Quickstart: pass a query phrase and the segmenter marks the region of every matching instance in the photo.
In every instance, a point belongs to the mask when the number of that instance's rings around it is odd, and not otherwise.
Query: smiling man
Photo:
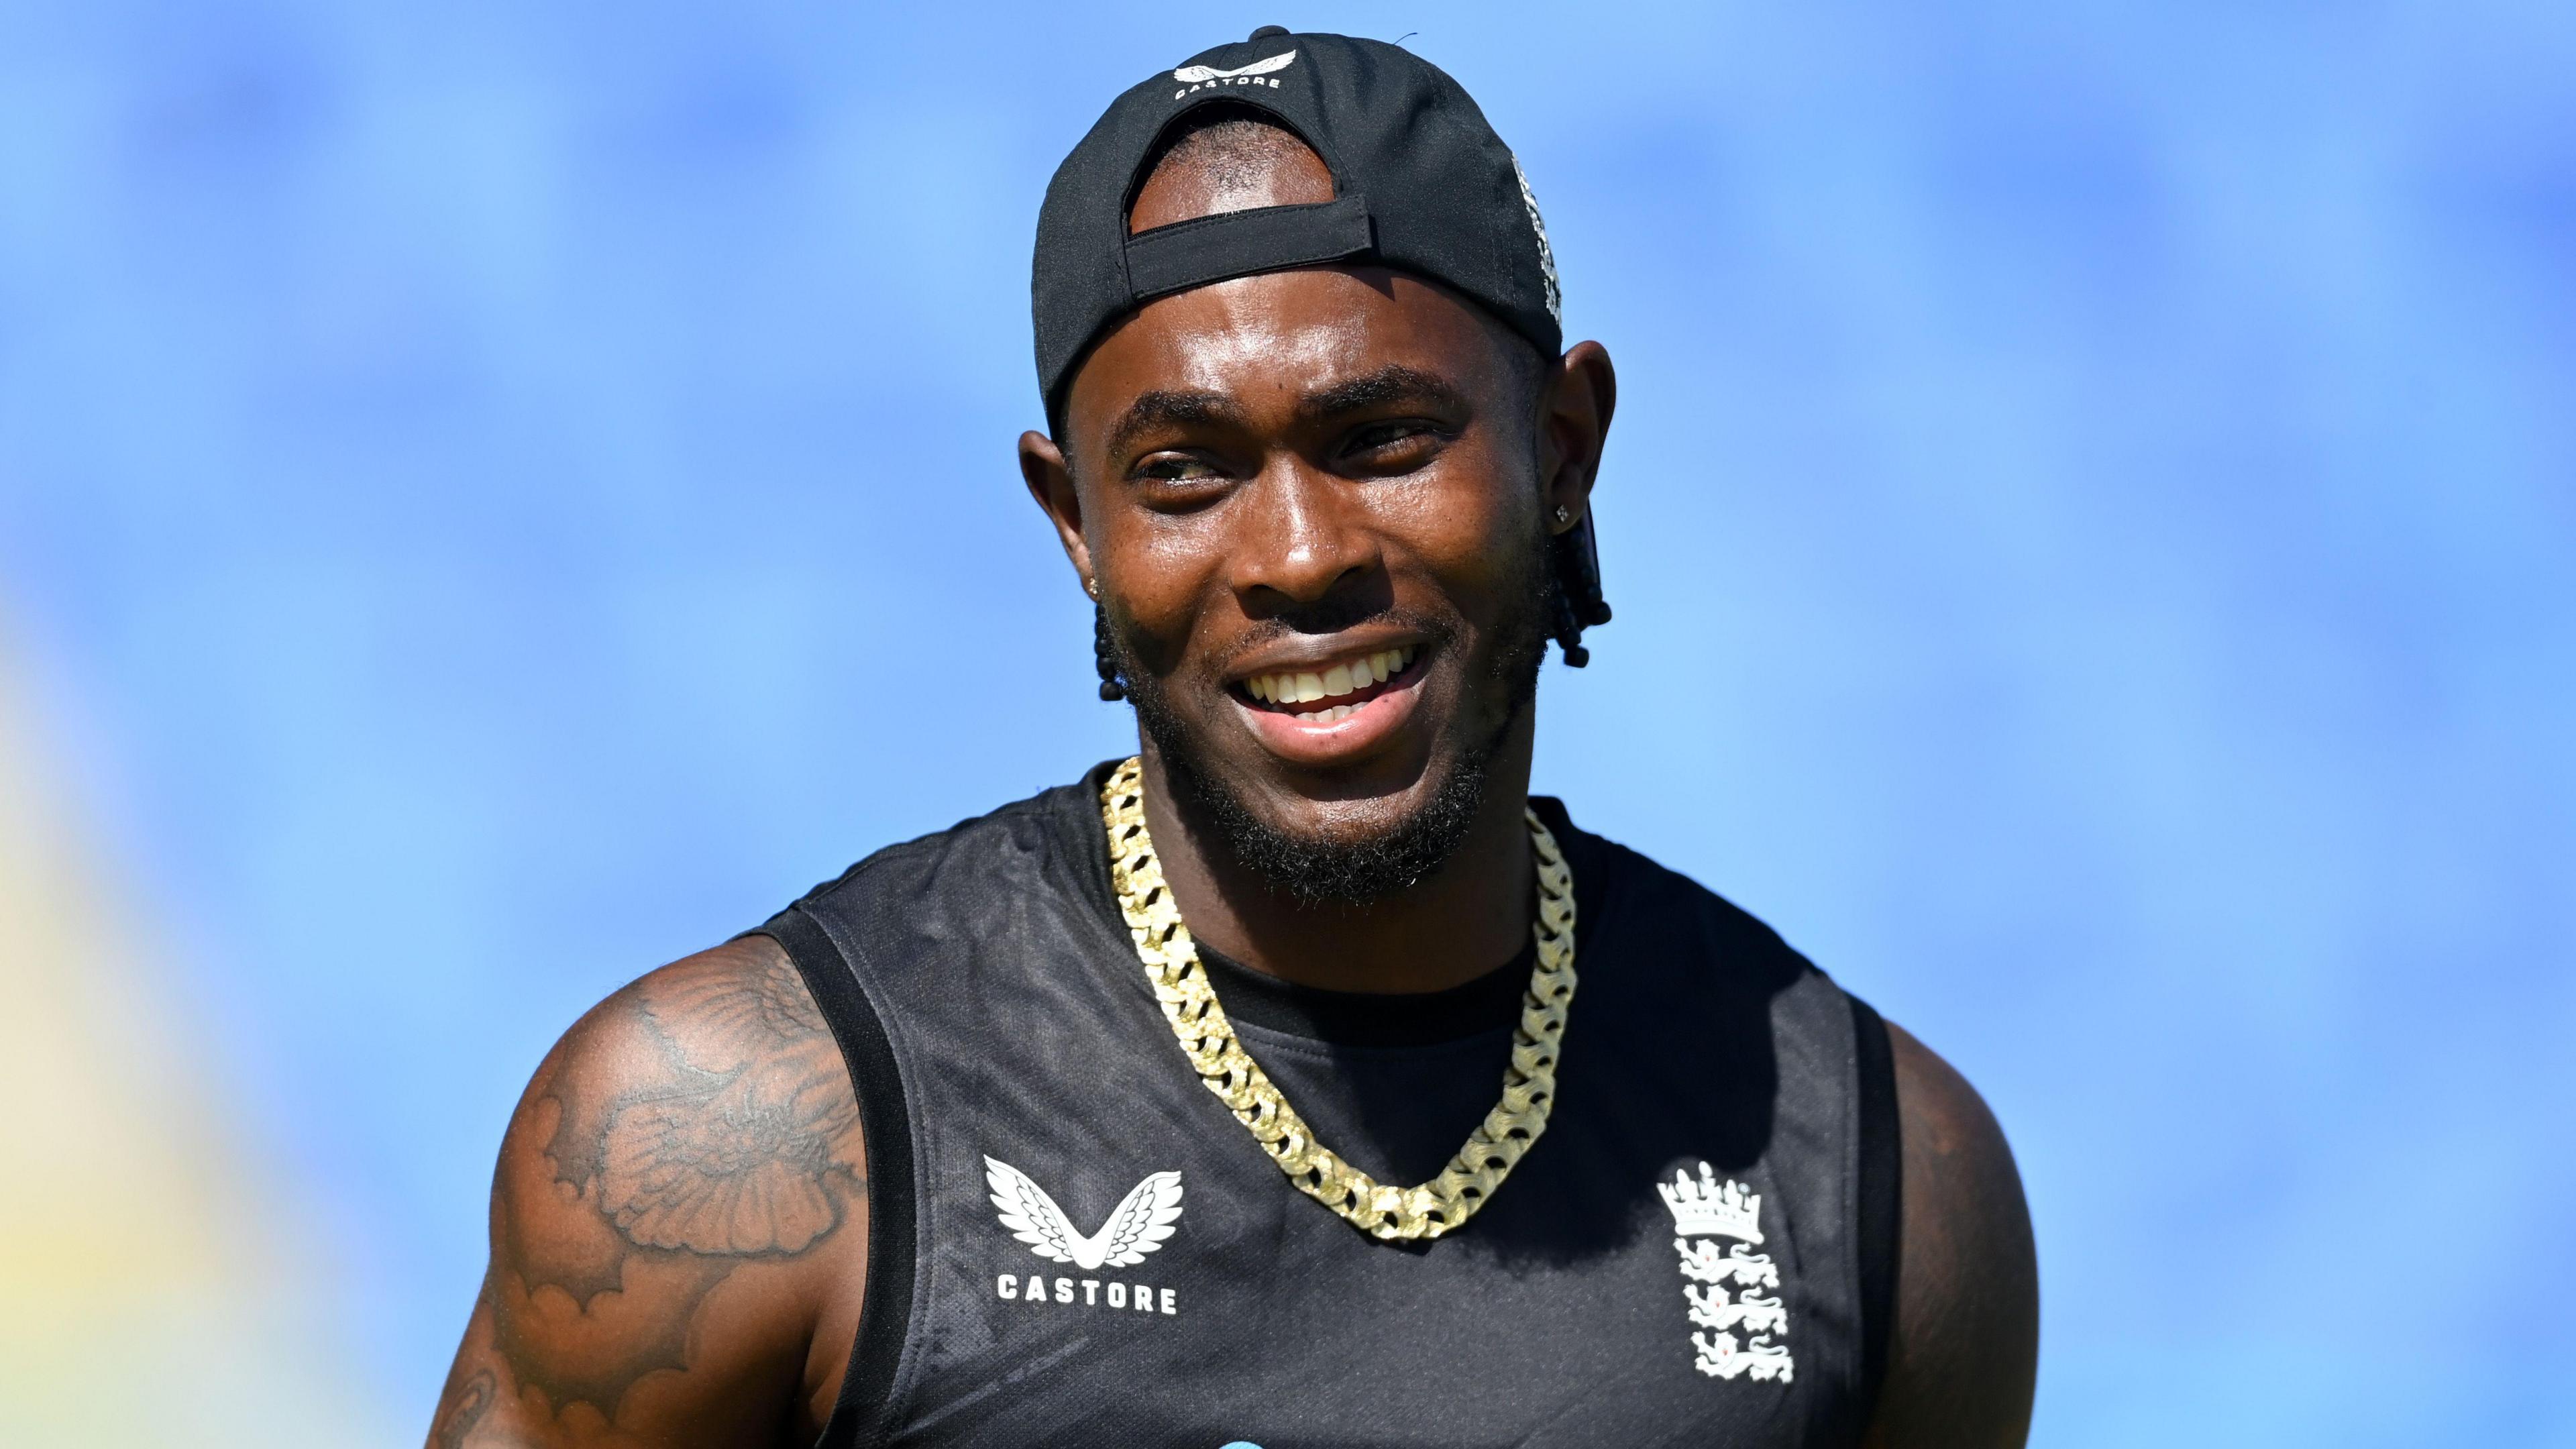
[[[505,1139],[494,1189],[492,1263],[431,1437],[432,1444],[1383,1445],[2018,1445],[2027,1423],[2036,1351],[2036,1279],[2025,1207],[2000,1131],[1961,1078],[1719,896],[1575,826],[1560,803],[1528,794],[1541,662],[1550,642],[1580,665],[1583,628],[1606,620],[1590,550],[1591,493],[1616,399],[1611,359],[1596,342],[1563,347],[1554,261],[1520,167],[1453,80],[1393,46],[1267,28],[1127,90],[1061,167],[1040,217],[1033,299],[1047,433],[1022,436],[1020,470],[1095,605],[1103,697],[1133,702],[1140,751],[1054,791],[869,858],[737,941],[651,973],[577,1023],[538,1071]]]

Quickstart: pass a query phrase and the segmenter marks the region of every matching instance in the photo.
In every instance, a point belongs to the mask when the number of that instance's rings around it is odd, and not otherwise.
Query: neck
[[[1532,923],[1534,876],[1524,812],[1531,764],[1534,708],[1523,708],[1488,765],[1485,798],[1465,839],[1438,871],[1412,887],[1367,905],[1301,903],[1242,865],[1192,812],[1178,806],[1161,759],[1148,739],[1142,751],[1146,818],[1167,883],[1194,939],[1249,967],[1298,984],[1345,991],[1395,994],[1439,991],[1465,983],[1509,962],[1528,941]]]

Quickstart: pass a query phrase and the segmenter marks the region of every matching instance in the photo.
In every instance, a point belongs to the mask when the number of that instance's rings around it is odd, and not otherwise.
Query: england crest
[[[1759,1222],[1762,1198],[1731,1179],[1720,1183],[1710,1165],[1702,1161],[1697,1180],[1678,1170],[1671,1185],[1658,1184],[1657,1191],[1672,1215],[1697,1371],[1714,1378],[1792,1381],[1794,1362],[1786,1343],[1787,1315],[1779,1294],[1779,1271],[1769,1255],[1749,1250],[1764,1244]]]

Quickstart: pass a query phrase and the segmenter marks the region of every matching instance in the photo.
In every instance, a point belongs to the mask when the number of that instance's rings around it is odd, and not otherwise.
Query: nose
[[[1274,462],[1239,501],[1238,528],[1230,541],[1229,582],[1251,615],[1263,617],[1313,608],[1362,586],[1383,571],[1380,543],[1349,483],[1317,473],[1292,457]]]

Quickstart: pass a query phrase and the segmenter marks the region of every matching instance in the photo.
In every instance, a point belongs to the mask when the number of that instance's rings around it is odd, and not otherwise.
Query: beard
[[[1366,907],[1411,888],[1441,868],[1462,844],[1484,808],[1491,764],[1512,726],[1533,703],[1559,587],[1542,540],[1526,554],[1528,565],[1493,633],[1493,645],[1474,682],[1499,687],[1502,704],[1489,721],[1465,723],[1466,738],[1430,762],[1436,776],[1423,803],[1389,824],[1365,833],[1299,834],[1281,829],[1258,814],[1221,767],[1199,731],[1172,708],[1160,680],[1137,667],[1131,642],[1115,627],[1106,630],[1129,699],[1187,817],[1244,868],[1305,906]],[[1454,640],[1460,631],[1439,621],[1405,616],[1438,644]],[[1343,628],[1365,620],[1345,617],[1322,627]],[[1469,709],[1483,692],[1470,687]]]

